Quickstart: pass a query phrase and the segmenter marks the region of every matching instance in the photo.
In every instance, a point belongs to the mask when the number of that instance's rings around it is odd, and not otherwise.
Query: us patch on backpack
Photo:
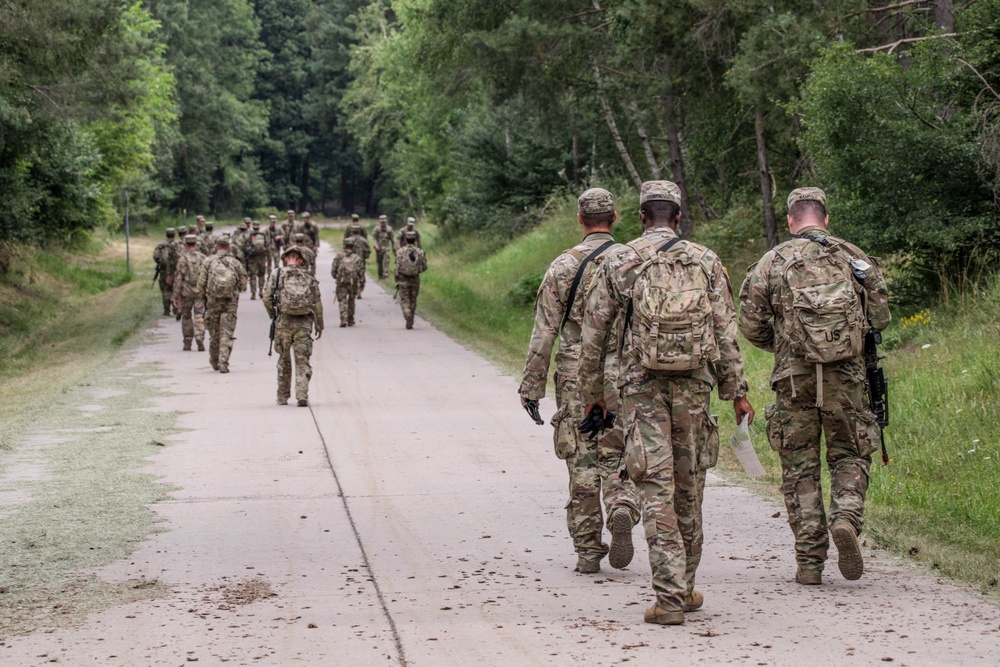
[[[849,259],[837,250],[837,246],[827,247],[808,241],[804,243],[795,243],[780,254],[787,259],[782,275],[786,290],[783,302],[785,313],[785,335],[792,353],[809,363],[822,364],[840,361],[859,356],[863,349],[866,320],[863,304],[850,269]]]
[[[689,244],[679,251],[659,251],[645,238],[631,244],[644,261],[637,270],[637,276],[631,292],[633,307],[631,327],[638,346],[641,365],[650,370],[676,372],[694,370],[721,359],[714,333],[711,293],[711,280],[700,261],[708,249],[691,249]]]

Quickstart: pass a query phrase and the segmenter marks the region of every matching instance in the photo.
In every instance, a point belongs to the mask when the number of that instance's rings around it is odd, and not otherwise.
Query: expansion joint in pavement
[[[350,507],[332,460],[328,446],[312,407],[308,407],[318,434],[323,447],[325,457],[337,488],[338,494],[341,499],[350,527],[361,554],[364,566],[369,574],[369,578],[374,588],[382,612],[390,628],[396,651],[396,656],[400,667],[407,667],[406,656],[396,624],[382,591],[376,574],[372,568],[370,561]]]

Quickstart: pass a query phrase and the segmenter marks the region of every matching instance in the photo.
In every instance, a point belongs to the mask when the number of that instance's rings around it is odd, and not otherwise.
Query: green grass
[[[1000,285],[999,281],[965,310],[944,307],[904,320],[898,317],[885,333],[888,358],[884,363],[890,381],[891,421],[885,435],[892,460],[888,467],[877,461],[872,465],[865,536],[876,545],[919,561],[947,575],[969,582],[985,593],[995,592],[1000,574],[1000,445]],[[506,244],[473,235],[449,239],[432,225],[420,226],[430,268],[422,280],[420,312],[445,332],[477,350],[515,376],[520,374],[532,328],[534,289],[551,260],[580,239],[573,202],[564,202],[535,230]],[[758,480],[747,480],[728,447],[723,447],[720,472],[778,500],[781,467],[764,434],[764,405],[774,399],[768,383],[774,358],[742,341],[751,398],[759,416],[753,441],[768,474]],[[720,246],[719,254],[730,267],[734,289],[738,290],[747,266],[762,252],[762,240],[746,233],[730,234],[716,225],[708,225],[701,234]],[[721,414],[723,443],[727,442],[735,426],[730,405],[716,402],[712,410]],[[635,224],[625,216],[625,232],[635,230]]]

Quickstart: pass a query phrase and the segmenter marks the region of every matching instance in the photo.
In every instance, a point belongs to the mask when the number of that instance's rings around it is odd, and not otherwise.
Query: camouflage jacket
[[[239,293],[246,290],[248,283],[248,276],[243,264],[229,253],[221,252],[207,258],[204,262],[197,283],[196,291],[199,296],[205,297],[209,303],[216,300],[225,300],[225,298],[217,298],[207,293],[208,280],[212,272],[213,265],[220,262],[226,263],[237,274],[238,286],[238,291],[228,298],[238,299]]]
[[[412,276],[407,276],[399,274],[399,262],[397,258],[394,278],[396,285],[419,285],[420,281],[420,275]],[[427,270],[427,262],[426,255],[421,252],[418,263],[420,274]],[[400,252],[403,252],[407,245],[404,242],[396,251],[397,257]]]
[[[175,273],[177,261],[176,248],[174,241],[170,240],[165,240],[158,244],[153,252],[153,257],[160,270],[161,275],[169,277]]]
[[[198,236],[198,247],[200,252],[207,256],[214,255],[216,250],[215,246],[216,238],[214,234],[207,232],[201,232]]]
[[[173,286],[172,298],[178,300],[185,298],[193,298],[197,296],[197,287],[206,257],[199,251],[189,251],[185,250],[178,260]]]
[[[265,258],[268,252],[269,240],[267,233],[263,230],[252,230],[245,235],[245,250],[244,254],[247,259],[252,257],[259,258]],[[263,247],[259,253],[255,253],[253,247],[253,241],[255,236],[260,236],[263,240]]]
[[[367,239],[367,238],[358,233],[353,236],[355,248],[355,253],[359,255],[364,263],[367,260],[371,253],[371,248]]]
[[[416,233],[415,246],[422,248],[421,237],[420,232],[414,228],[415,229],[408,230],[405,226],[401,228],[397,236],[397,247],[405,244],[405,235],[407,231],[412,231]]]
[[[633,286],[643,259],[631,245],[607,257],[595,279],[586,307],[583,324],[579,371],[581,399],[585,405],[603,398],[606,353],[610,347],[619,351],[620,373],[618,384],[624,395],[642,390],[649,381],[669,377],[690,377],[702,380],[710,386],[717,384],[720,400],[732,400],[746,393],[747,387],[743,372],[744,363],[738,344],[735,306],[729,281],[721,262],[714,252],[692,242],[682,241],[671,249],[670,253],[686,253],[688,248],[701,256],[700,262],[709,279],[713,330],[720,354],[720,361],[691,371],[671,373],[647,370],[641,363],[636,335],[629,322],[624,322],[619,330],[618,340],[609,345],[616,318],[627,312]],[[646,230],[641,237],[659,246],[676,237],[676,233],[668,227],[662,226]]]
[[[231,254],[239,261],[245,264],[246,260],[246,242],[248,237],[248,233],[237,230],[231,235],[230,242]]]
[[[615,244],[589,262],[579,282],[570,313],[566,313],[569,293],[582,261],[606,242],[614,240],[611,234],[600,232],[587,235],[581,243],[563,253],[552,262],[545,274],[536,296],[534,324],[519,394],[528,399],[541,399],[545,395],[550,361],[557,336],[559,344],[555,359],[558,384],[576,380],[578,371],[583,317],[587,299],[587,289],[599,271],[602,264],[610,255],[625,246]],[[565,325],[559,331],[565,315]]]
[[[364,269],[363,258],[354,252],[349,253],[341,252],[335,258],[332,265],[331,274],[340,287],[342,282],[349,286],[356,287],[360,282]]]
[[[779,381],[789,376],[815,373],[815,365],[792,356],[784,331],[788,297],[784,284],[783,269],[796,254],[796,249],[815,242],[804,238],[792,238],[766,253],[759,262],[750,267],[740,292],[741,310],[739,318],[739,330],[752,345],[775,354],[775,361],[770,380],[772,387]],[[863,283],[857,283],[855,288],[862,292],[867,303],[867,314],[873,327],[881,331],[890,321],[886,284],[875,261],[857,247],[832,235],[821,227],[810,227],[802,231],[802,236],[829,239],[828,243],[840,243],[850,257],[867,261],[872,267]],[[825,365],[828,369],[847,374],[860,381],[864,381],[865,373],[863,356]]]
[[[384,229],[381,225],[377,225],[371,232],[371,236],[376,250],[385,251],[391,251],[395,249],[394,236],[394,232],[392,227],[387,225]]]
[[[318,282],[313,278],[312,314],[302,315],[289,315],[280,312],[280,302],[279,305],[279,316],[276,323],[276,328],[300,328],[310,330],[322,331],[324,327],[322,300]],[[291,271],[304,269],[286,267],[274,269],[266,278],[265,283],[261,296],[263,304],[270,318],[274,319],[274,297],[279,277]]]

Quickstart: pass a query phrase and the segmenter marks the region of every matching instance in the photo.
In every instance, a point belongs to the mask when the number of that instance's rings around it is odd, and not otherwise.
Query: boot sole
[[[860,579],[864,571],[863,559],[857,536],[849,526],[834,526],[831,531],[834,542],[838,550],[838,565],[841,573],[847,581]]]
[[[615,511],[609,521],[609,526],[612,536],[609,557],[609,565],[614,568],[621,569],[629,565],[634,555],[634,549],[632,541],[632,522],[627,513],[622,511]]]

